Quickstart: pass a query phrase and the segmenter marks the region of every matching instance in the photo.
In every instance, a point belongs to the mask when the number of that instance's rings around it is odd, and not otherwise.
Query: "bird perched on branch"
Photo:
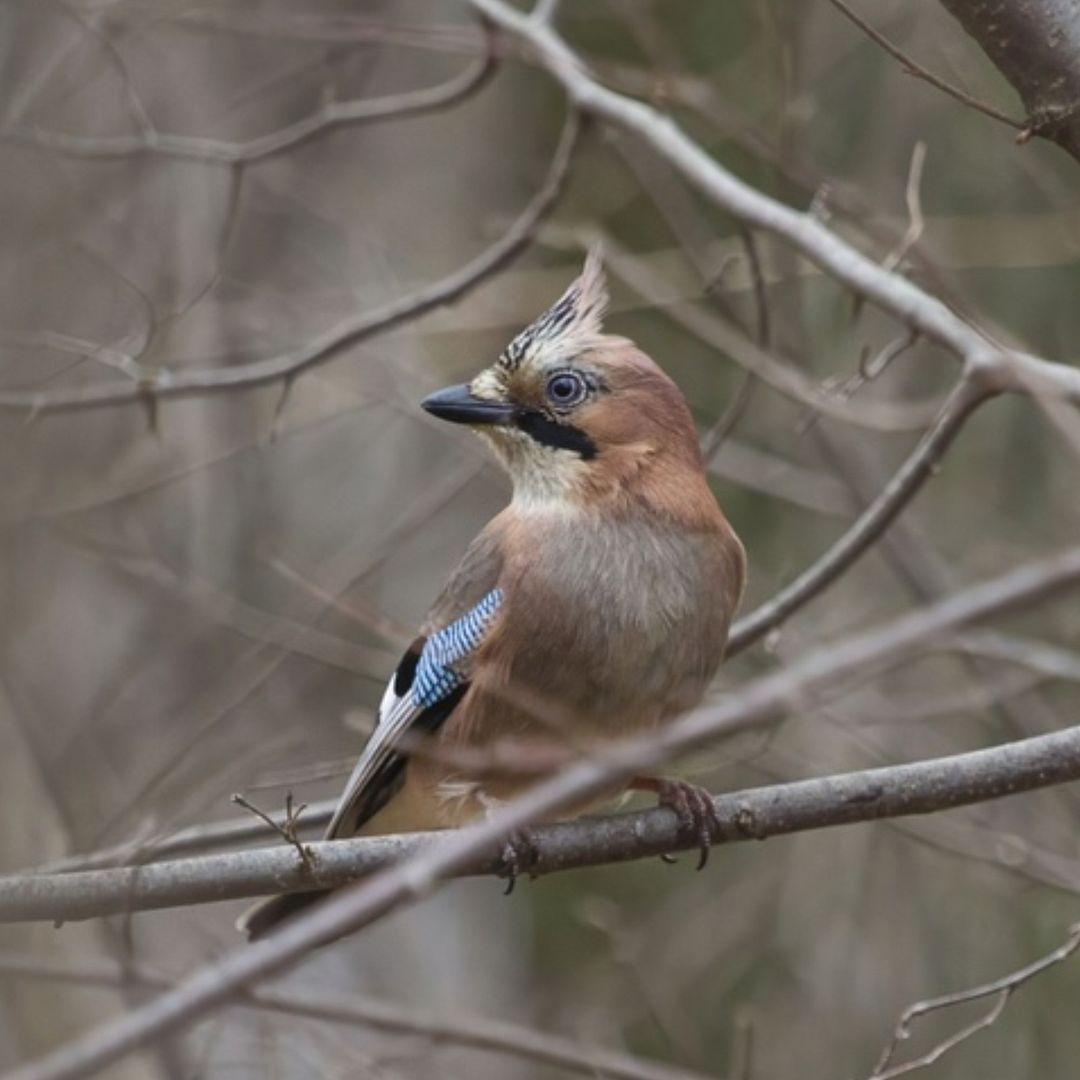
[[[469,770],[461,757],[508,740],[538,762],[568,751],[593,752],[607,740],[651,730],[697,704],[718,667],[745,581],[745,552],[709,489],[692,416],[673,381],[628,339],[604,334],[602,323],[608,297],[599,251],[592,251],[581,274],[554,305],[510,342],[495,363],[467,384],[436,392],[421,404],[434,417],[470,426],[487,444],[512,477],[513,500],[474,540],[397,668],[380,705],[377,725],[355,767],[325,835],[330,838],[452,827],[484,814],[534,781],[523,771]],[[707,852],[712,802],[699,789],[680,781],[635,776],[628,787],[655,792]],[[239,925],[252,938],[259,937],[320,894],[275,896],[250,910]],[[510,848],[508,872],[517,871],[518,854]]]

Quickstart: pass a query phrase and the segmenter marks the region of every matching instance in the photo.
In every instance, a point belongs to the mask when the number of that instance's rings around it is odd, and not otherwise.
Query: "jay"
[[[602,323],[608,297],[599,251],[593,250],[581,274],[549,309],[513,339],[495,362],[469,383],[433,393],[421,406],[437,418],[471,427],[511,475],[512,501],[476,537],[431,609],[389,683],[373,731],[346,785],[325,836],[331,838],[453,827],[487,812],[531,782],[525,772],[469,774],[461,765],[463,751],[483,750],[507,739],[522,747],[592,748],[623,735],[646,732],[698,704],[716,671],[745,582],[745,551],[710,490],[691,412],[674,382],[628,339],[604,334]],[[695,830],[705,859],[712,801],[687,782],[635,776],[629,788],[652,791],[676,810],[684,827]],[[250,910],[238,924],[251,938],[260,937],[320,894],[306,893],[271,898]]]

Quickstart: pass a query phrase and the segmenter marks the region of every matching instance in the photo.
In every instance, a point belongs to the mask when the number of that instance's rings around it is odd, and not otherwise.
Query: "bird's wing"
[[[401,744],[408,736],[431,734],[444,722],[467,691],[472,658],[494,622],[503,601],[503,591],[496,585],[502,561],[492,537],[480,534],[432,608],[422,633],[405,653],[385,691],[380,707],[376,726],[354,768],[326,832],[326,837],[350,836],[385,805],[401,785],[409,748]]]

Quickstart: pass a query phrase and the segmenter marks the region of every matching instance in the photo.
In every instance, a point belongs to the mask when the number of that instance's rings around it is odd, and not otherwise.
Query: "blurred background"
[[[631,139],[584,126],[557,203],[522,254],[448,305],[341,348],[293,379],[163,400],[51,411],[50,401],[150,383],[158,372],[217,373],[302,351],[354,319],[443,279],[500,238],[547,182],[567,111],[557,86],[503,41],[485,73],[485,37],[465,4],[448,0],[234,0],[209,7],[166,0],[6,0],[0,7],[0,669],[0,872],[235,816],[233,791],[268,810],[340,791],[399,651],[469,540],[506,501],[509,486],[476,441],[421,414],[421,397],[482,367],[575,276],[588,241],[604,237],[613,294],[610,329],[634,338],[679,382],[699,422],[717,495],[750,552],[749,611],[822,553],[906,455],[957,373],[953,359],[917,341],[872,379],[859,379],[860,363],[906,344],[904,328],[860,302],[769,236],[749,236]],[[1056,946],[1080,911],[1078,792],[1063,788],[920,820],[853,827],[719,850],[701,875],[690,858],[576,872],[522,885],[507,899],[498,881],[455,882],[425,903],[308,960],[285,985],[370,994],[402,1006],[511,1020],[719,1076],[799,1080],[868,1075],[904,1004],[995,977]],[[1010,130],[913,79],[829,4],[755,0],[576,0],[557,9],[557,25],[603,81],[667,109],[723,164],[771,196],[818,213],[859,246],[907,273],[1002,340],[1069,362],[1080,330],[1080,165],[1046,141],[1017,146]],[[723,670],[716,695],[815,646],[1074,541],[1080,528],[1075,431],[1012,397],[982,408],[900,524],[828,592]],[[771,735],[720,747],[683,770],[716,791],[969,750],[1072,723],[1078,690],[972,649],[910,662]],[[556,1069],[424,1040],[235,1009],[113,1070],[115,1077],[549,1077]],[[237,944],[235,903],[76,925],[0,928],[0,946],[54,962],[106,955],[177,977]],[[1080,960],[1021,990],[996,1025],[932,1068],[934,1077],[1072,1077],[1080,1051]],[[127,1008],[144,990],[83,988],[0,975],[0,1065],[10,1067]],[[864,13],[922,64],[1009,113],[1022,114],[1011,88],[938,3],[877,0]],[[341,103],[387,99],[446,84],[461,91],[432,111],[303,127]],[[1066,646],[1080,644],[1080,612],[1071,600],[1000,627]],[[776,375],[745,368],[747,342],[763,349],[807,391],[778,392]],[[916,1052],[976,1014],[932,1020]]]

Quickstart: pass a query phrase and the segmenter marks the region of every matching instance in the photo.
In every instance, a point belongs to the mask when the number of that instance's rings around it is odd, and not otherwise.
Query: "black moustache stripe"
[[[577,452],[585,461],[596,457],[597,449],[595,444],[584,431],[572,425],[555,422],[536,410],[524,410],[518,416],[516,422],[518,427],[541,445]]]

